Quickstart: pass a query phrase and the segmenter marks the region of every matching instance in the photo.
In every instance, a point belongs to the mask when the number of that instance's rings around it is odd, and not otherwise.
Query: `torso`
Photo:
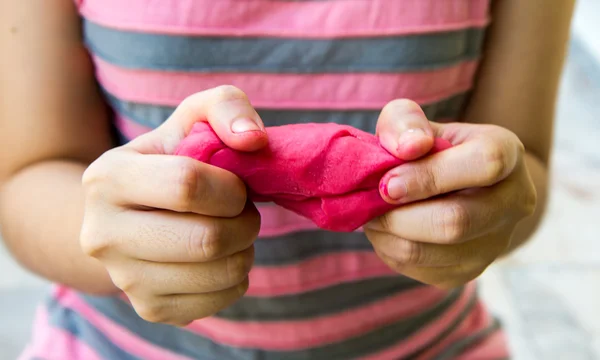
[[[395,98],[409,98],[420,103],[431,121],[458,121],[474,81],[488,18],[489,0],[294,0],[172,0],[81,0],[79,5],[83,20],[84,37],[95,62],[98,81],[115,112],[114,123],[122,143],[161,124],[181,101],[190,94],[223,84],[234,84],[246,92],[267,126],[303,122],[339,122],[373,132],[381,107]],[[320,231],[303,218],[271,205],[261,207],[263,223],[255,248],[256,258],[247,295],[233,306],[208,319],[198,321],[183,329],[143,322],[123,298],[92,297],[59,286],[38,319],[38,332],[28,352],[32,357],[53,354],[52,359],[337,359],[364,358],[375,359],[452,358],[491,359],[507,356],[501,332],[476,297],[474,283],[452,291],[442,291],[395,274],[380,262],[363,233],[329,233]]]

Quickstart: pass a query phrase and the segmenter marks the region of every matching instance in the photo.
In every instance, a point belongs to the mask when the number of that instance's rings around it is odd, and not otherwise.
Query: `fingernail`
[[[407,188],[406,184],[398,175],[389,179],[387,183],[385,194],[394,200],[399,200],[403,198],[407,195]]]
[[[235,120],[231,126],[231,128],[232,132],[237,133],[242,133],[252,131],[260,131],[261,129],[256,122],[253,121],[247,118],[240,118]]]
[[[407,143],[409,143],[415,140],[422,138],[427,135],[423,129],[417,128],[413,128],[405,131],[400,135],[399,140],[399,144],[401,145]]]

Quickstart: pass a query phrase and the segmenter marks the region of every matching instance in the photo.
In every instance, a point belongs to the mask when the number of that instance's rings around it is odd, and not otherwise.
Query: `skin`
[[[476,278],[496,259],[513,251],[529,239],[542,219],[548,196],[548,168],[551,146],[555,101],[568,40],[574,1],[556,1],[550,5],[540,0],[514,1],[494,1],[494,17],[474,94],[464,117],[467,124],[437,124],[427,121],[417,104],[404,100],[392,102],[383,110],[377,125],[377,131],[384,147],[400,158],[410,160],[419,158],[431,148],[434,136],[446,138],[454,144],[453,148],[433,156],[422,158],[393,170],[382,179],[382,195],[387,202],[405,205],[366,225],[366,232],[380,258],[397,272],[425,283],[444,288],[456,287]]]
[[[114,284],[127,294],[138,314],[148,321],[182,325],[213,314],[230,305],[247,291],[248,277],[254,258],[253,242],[257,238],[260,226],[260,216],[253,204],[246,199],[246,189],[242,181],[230,172],[185,157],[171,156],[177,145],[189,131],[196,121],[208,121],[227,145],[241,151],[251,151],[266,145],[268,140],[261,120],[243,92],[230,86],[224,86],[196,94],[185,100],[161,127],[121,147],[108,151],[88,167],[83,176],[85,207],[81,238],[82,247],[85,253],[101,261],[106,268]]]
[[[21,264],[43,277],[92,294],[111,294],[122,289],[130,298],[138,314],[149,321],[179,325],[213,314],[244,294],[253,257],[252,244],[258,232],[259,220],[256,209],[248,203],[240,180],[225,171],[170,155],[195,121],[208,121],[226,144],[243,152],[258,149],[268,142],[262,123],[242,91],[227,85],[186,98],[166,124],[124,146],[111,149],[106,108],[95,87],[92,66],[81,41],[77,16],[72,1],[9,0],[0,2],[0,48],[3,54],[0,69],[0,140],[9,151],[0,152],[0,223],[6,245]],[[429,122],[413,102],[398,99],[384,108],[378,123],[378,134],[384,146],[397,157],[416,160],[391,172],[382,179],[385,200],[405,206],[369,223],[366,232],[383,261],[402,274],[436,286],[453,287],[474,278],[497,257],[519,246],[533,233],[542,215],[547,194],[547,171],[555,97],[564,55],[573,1],[562,1],[549,6],[541,0],[506,0],[494,2],[494,22],[473,99],[463,118],[471,124],[437,124]],[[450,139],[456,147],[432,157],[424,157],[435,135]],[[396,199],[402,187],[410,194]]]

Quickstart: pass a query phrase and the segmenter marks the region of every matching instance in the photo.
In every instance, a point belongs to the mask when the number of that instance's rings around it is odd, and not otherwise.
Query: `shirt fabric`
[[[77,0],[86,44],[94,61],[97,80],[114,112],[114,124],[121,144],[161,124],[184,98],[193,93],[224,84],[233,84],[245,91],[267,126],[301,123],[335,123],[349,125],[373,134],[380,109],[395,98],[409,98],[421,104],[430,121],[458,121],[476,77],[485,31],[489,23],[489,0]],[[262,217],[261,232],[255,244],[255,265],[250,274],[250,286],[246,296],[232,306],[211,317],[197,321],[183,329],[141,320],[123,296],[105,297],[87,295],[63,286],[56,286],[48,301],[38,309],[33,337],[21,359],[92,360],[101,359],[118,360],[141,359],[179,360],[198,359],[498,359],[508,357],[504,335],[478,298],[475,283],[450,291],[439,290],[394,273],[377,257],[363,232],[328,232],[318,229],[312,221],[270,203],[259,206]]]

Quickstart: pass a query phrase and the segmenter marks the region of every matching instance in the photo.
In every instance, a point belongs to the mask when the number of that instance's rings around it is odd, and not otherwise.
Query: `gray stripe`
[[[347,251],[373,251],[372,245],[363,233],[333,233],[322,231],[305,231],[267,239],[260,239],[255,242],[255,264],[261,266],[278,266],[295,263],[320,255],[334,252]]]
[[[269,298],[245,297],[226,309],[217,314],[218,317],[236,321],[264,321],[297,320],[329,315],[366,305],[385,298],[391,295],[424,285],[414,280],[401,276],[392,276],[349,283],[345,283],[324,289],[296,295],[292,295]]]
[[[180,36],[123,31],[104,27],[84,19],[83,27],[86,44],[91,51],[110,63],[127,68],[173,71],[214,72],[222,71],[230,72],[304,73],[375,72],[421,71],[447,67],[466,61],[477,59],[481,51],[485,30],[477,28],[438,33],[385,37],[320,39],[307,39],[240,37],[214,37]]]
[[[379,110],[371,111],[367,110],[363,111],[355,110],[342,111],[336,110],[329,111],[325,110],[279,110],[257,109],[266,126],[275,126],[296,123],[327,123],[331,122],[350,125],[365,131],[374,132],[377,120],[380,114]],[[166,120],[174,111],[173,107],[150,105],[123,101],[105,92],[105,97],[114,110],[141,125],[152,128],[156,128]],[[449,118],[454,119],[460,116],[468,99],[469,93],[462,93],[435,103],[424,105],[423,109],[428,118],[433,121],[437,121]]]
[[[113,321],[120,324],[139,336],[160,346],[193,358],[228,359],[250,360],[259,359],[263,360],[296,359],[347,359],[371,354],[391,346],[409,337],[446,312],[458,299],[464,289],[451,291],[445,299],[429,310],[413,317],[396,322],[355,338],[322,347],[290,352],[268,351],[257,349],[237,348],[220,345],[186,330],[165,325],[149,323],[138,317],[129,305],[116,298],[105,298],[81,295],[87,302]],[[460,316],[465,316],[471,310],[475,303],[474,295]]]
[[[443,314],[458,300],[464,289],[452,291],[444,300],[430,310],[426,312],[413,317],[408,320],[392,324],[376,331],[372,332],[361,338],[351,341],[346,342],[351,351],[347,352],[338,347],[330,346],[329,356],[336,358],[348,358],[348,354],[354,357],[363,356],[374,352],[375,349],[380,350],[392,346],[397,343],[399,338],[406,339],[415,333],[421,330],[430,323],[438,318]],[[459,314],[459,318],[465,318],[475,304],[476,299],[473,295],[463,311]]]
[[[436,357],[435,360],[450,360],[455,358],[459,355],[466,351],[470,346],[474,345],[495,333],[496,331],[500,329],[500,325],[499,321],[495,320],[491,325],[484,329],[476,333],[462,339],[454,343],[447,349],[441,354]]]
[[[127,360],[132,360],[141,359],[126,352],[115,345],[103,334],[99,331],[84,318],[71,309],[63,307],[53,298],[48,304],[49,322],[52,326],[57,327],[66,331],[79,340],[86,344],[104,359]]]

